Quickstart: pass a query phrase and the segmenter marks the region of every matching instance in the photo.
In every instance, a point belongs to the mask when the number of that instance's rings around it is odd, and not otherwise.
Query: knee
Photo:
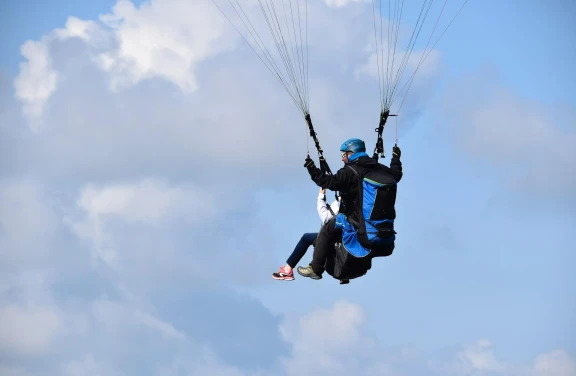
[[[316,239],[317,235],[317,233],[304,233],[299,241],[307,243],[311,243]]]

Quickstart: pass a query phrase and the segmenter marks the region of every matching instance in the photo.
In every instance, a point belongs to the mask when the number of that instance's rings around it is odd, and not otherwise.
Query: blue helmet
[[[340,151],[345,152],[353,152],[351,153],[365,152],[366,150],[364,141],[361,140],[356,138],[352,138],[347,140],[341,145],[340,150]]]

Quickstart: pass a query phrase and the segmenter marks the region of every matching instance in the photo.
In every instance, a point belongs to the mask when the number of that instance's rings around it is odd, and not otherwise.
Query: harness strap
[[[378,135],[377,138],[376,146],[374,150],[373,158],[378,160],[378,154],[385,159],[383,142],[382,135],[385,125],[389,116],[398,116],[396,115],[390,115],[390,111],[386,110],[381,112],[380,120],[378,128],[375,129]]]
[[[363,201],[362,186],[362,177],[358,171],[350,164],[346,164],[346,168],[347,167],[352,170],[358,179],[358,190],[357,194],[358,194],[356,205],[356,207],[352,210],[355,215],[361,220],[363,218],[362,209],[358,213],[359,205],[361,206]],[[365,232],[361,231],[362,226],[355,220],[348,215],[347,219],[349,223],[353,225],[353,227],[357,230],[359,234],[363,234]],[[355,166],[361,168],[364,173],[365,171],[361,166]]]
[[[328,164],[323,155],[323,151],[321,147],[315,131],[314,130],[311,119],[310,114],[306,114],[305,117],[306,122],[307,122],[310,133],[310,135],[313,139],[315,143],[315,146],[317,150],[319,158],[320,168],[322,172],[329,175],[333,175],[328,165]]]
[[[310,133],[310,135],[313,139],[318,153],[319,159],[320,168],[323,173],[331,176],[333,175],[327,162],[323,155],[323,151],[321,147],[312,123],[310,114],[308,112],[305,117]],[[338,200],[338,195],[335,191],[335,199]],[[334,214],[329,205],[328,206],[333,216]]]

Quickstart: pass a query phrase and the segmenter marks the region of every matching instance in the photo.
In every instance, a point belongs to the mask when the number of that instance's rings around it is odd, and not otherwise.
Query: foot
[[[340,284],[342,285],[343,284],[348,284],[350,281],[347,279],[342,279],[344,280],[340,280]]]
[[[288,270],[283,266],[281,267],[280,267],[279,271],[275,273],[272,273],[272,277],[277,280],[286,280],[290,281],[295,279],[294,276],[293,271],[292,269]]]
[[[322,278],[322,276],[315,273],[310,265],[306,266],[308,267],[298,267],[297,270],[300,275],[304,277],[308,277],[317,280]]]

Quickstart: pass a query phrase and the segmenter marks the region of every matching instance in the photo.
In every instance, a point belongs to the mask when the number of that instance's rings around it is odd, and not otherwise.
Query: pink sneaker
[[[272,277],[277,280],[286,280],[290,281],[295,279],[294,277],[293,270],[287,271],[283,265],[278,272],[272,274]]]

